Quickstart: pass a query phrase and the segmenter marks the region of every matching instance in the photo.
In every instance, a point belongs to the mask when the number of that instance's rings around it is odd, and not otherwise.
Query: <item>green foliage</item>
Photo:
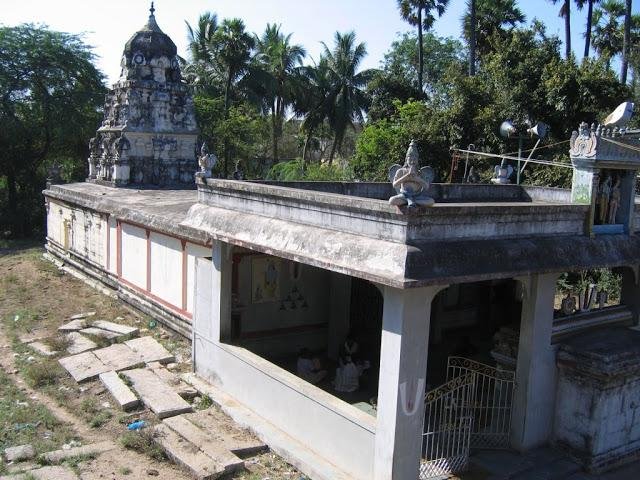
[[[93,66],[94,54],[79,36],[52,31],[45,27],[22,25],[14,27],[0,27],[0,125],[0,177],[3,187],[0,192],[0,231],[8,231],[11,236],[17,237],[30,234],[42,226],[43,210],[40,192],[44,187],[48,167],[55,163],[63,164],[66,179],[83,177],[85,159],[87,155],[86,139],[92,136],[100,118],[99,108],[105,91],[102,74]]]
[[[622,282],[622,278],[620,274],[615,273],[610,269],[603,268],[594,270],[587,270],[565,273],[561,275],[557,282],[558,289],[563,293],[575,293],[583,292],[591,285],[596,285],[597,290],[606,292],[610,301],[617,301],[621,299]]]
[[[307,164],[304,169],[302,159],[297,159],[292,161],[280,162],[271,168],[267,176],[267,180],[286,181],[348,181],[352,179],[352,175],[348,165],[344,166],[333,163],[317,163]]]
[[[120,442],[123,447],[146,455],[154,460],[161,461],[166,460],[167,458],[161,446],[156,442],[151,429],[146,428],[138,431],[128,431],[120,437]]]

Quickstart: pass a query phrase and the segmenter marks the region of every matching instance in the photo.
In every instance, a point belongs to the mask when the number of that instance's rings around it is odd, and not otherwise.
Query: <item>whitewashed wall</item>
[[[74,252],[95,264],[104,265],[106,260],[106,219],[98,213],[83,209],[70,207],[54,202],[50,202],[47,220],[47,235],[58,244]]]
[[[107,267],[108,271],[114,274],[117,274],[117,222],[113,216],[110,216],[108,222],[108,230],[109,252],[109,261]]]
[[[127,281],[140,288],[146,289],[147,265],[147,245],[146,232],[144,229],[131,225],[122,223],[122,230],[121,260],[122,264],[122,278]]]
[[[195,257],[212,257],[212,249],[191,243],[187,243],[186,247],[187,257],[187,312],[193,313],[194,288]]]
[[[151,232],[150,238],[151,244],[151,293],[178,308],[182,308],[182,245],[180,240],[159,233]]]

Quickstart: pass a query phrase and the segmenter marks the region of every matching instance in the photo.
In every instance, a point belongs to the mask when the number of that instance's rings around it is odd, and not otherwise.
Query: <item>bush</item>
[[[120,442],[123,447],[146,455],[155,460],[166,460],[166,456],[163,450],[155,439],[152,431],[148,429],[143,429],[138,431],[129,431],[120,437]]]

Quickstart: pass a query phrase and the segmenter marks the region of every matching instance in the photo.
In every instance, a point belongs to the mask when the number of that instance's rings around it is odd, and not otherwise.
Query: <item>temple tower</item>
[[[198,131],[195,119],[193,100],[186,85],[182,80],[176,46],[170,38],[161,30],[156,22],[152,2],[148,21],[144,27],[133,35],[126,44],[123,53],[120,78],[106,96],[103,121],[95,137],[90,140],[89,174],[88,181],[115,186],[123,186],[132,184],[160,186],[193,185],[193,173],[197,170],[196,145]]]

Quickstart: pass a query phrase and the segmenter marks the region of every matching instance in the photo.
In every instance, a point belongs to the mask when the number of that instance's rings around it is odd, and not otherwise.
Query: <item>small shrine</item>
[[[574,169],[572,182],[571,201],[575,204],[586,204],[591,206],[590,213],[589,230],[592,235],[605,234],[628,233],[633,232],[635,188],[635,179],[640,166],[640,140],[637,136],[625,135],[624,131],[617,128],[609,128],[582,123],[578,131],[574,131],[570,141],[570,156]]]
[[[89,172],[88,181],[114,186],[124,186],[129,184],[162,186],[193,185],[193,175],[197,168],[196,145],[198,131],[195,118],[193,100],[186,85],[182,80],[176,45],[156,24],[152,2],[148,23],[131,37],[125,46],[121,63],[122,68],[120,78],[106,96],[103,121],[95,137],[90,140]]]

